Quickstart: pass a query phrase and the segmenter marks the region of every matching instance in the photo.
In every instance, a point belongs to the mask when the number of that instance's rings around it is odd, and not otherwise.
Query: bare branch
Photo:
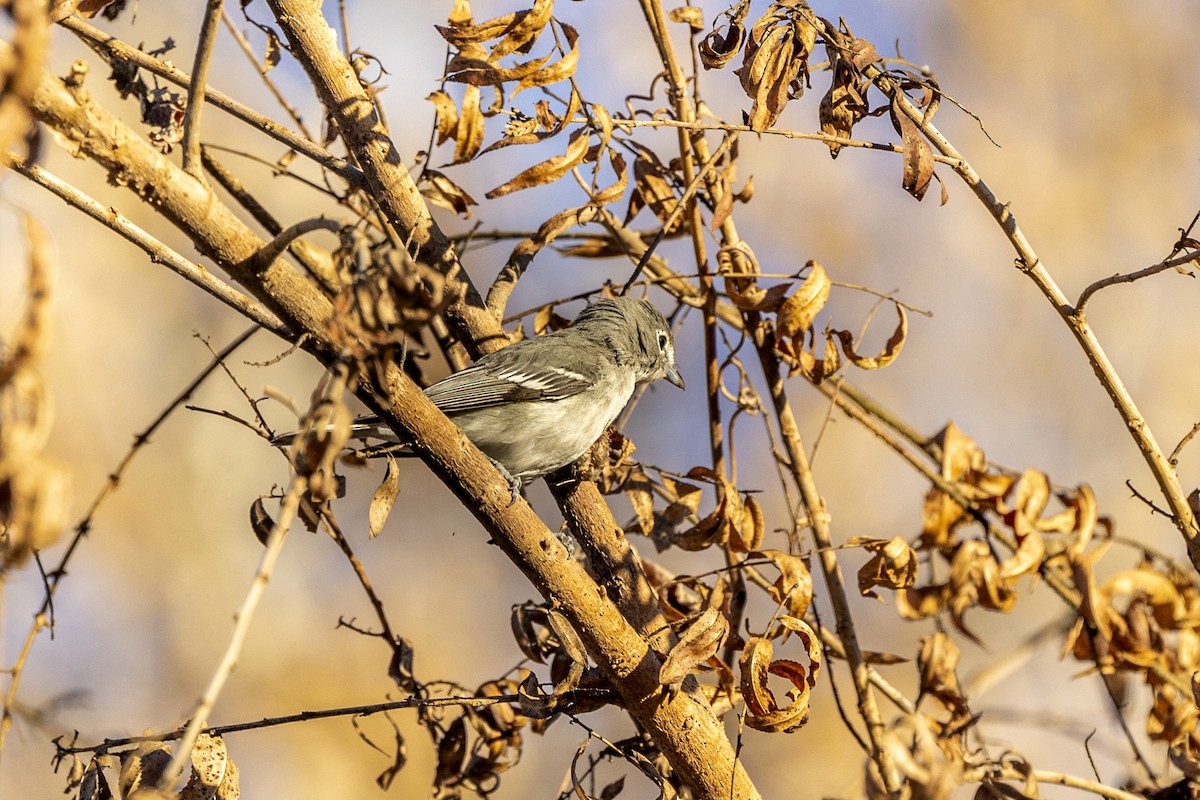
[[[211,60],[224,0],[208,0],[197,44],[197,49],[191,78],[188,89],[188,101],[183,124],[184,128],[182,143],[183,156],[182,163],[184,171],[196,178],[201,178],[200,152],[200,122],[205,98],[208,70]]]

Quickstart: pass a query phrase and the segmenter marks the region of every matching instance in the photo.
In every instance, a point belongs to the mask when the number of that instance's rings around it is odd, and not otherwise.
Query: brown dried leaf
[[[648,205],[659,221],[664,222],[672,215],[678,203],[670,171],[651,153],[640,149],[633,168],[636,190],[631,198],[629,211],[626,216],[626,223],[630,221],[641,205]],[[681,215],[665,232],[665,236],[672,236],[682,229],[685,215]]]
[[[680,6],[673,9],[668,12],[668,18],[671,22],[686,24],[690,27],[692,31],[698,33],[704,29],[703,12],[699,7],[693,6]]]
[[[70,495],[70,474],[63,465],[45,456],[43,450],[51,431],[52,407],[40,371],[48,348],[51,331],[52,272],[51,243],[48,232],[30,216],[23,218],[28,245],[29,273],[25,309],[5,351],[0,353],[0,521],[0,574],[8,567],[19,566],[32,553],[48,546],[59,536],[67,521]]]
[[[753,637],[747,643],[739,660],[740,688],[747,707],[746,723],[755,729],[770,732],[793,732],[807,723],[812,688],[816,682],[822,658],[822,653],[818,638],[808,625],[796,617],[786,616],[779,619],[785,629],[794,633],[804,642],[811,667],[809,671],[799,663],[788,660],[772,661],[773,646],[767,638]],[[781,707],[767,684],[768,675],[775,675],[791,682],[793,687],[788,691],[789,705]]]
[[[559,60],[520,79],[518,86],[510,93],[510,98],[522,90],[531,87],[545,86],[566,80],[574,74],[578,64],[579,54],[577,43],[579,34],[573,26],[560,22],[565,40],[569,49]]]
[[[468,162],[478,154],[482,145],[485,129],[484,119],[480,107],[480,91],[477,86],[468,85],[465,90],[461,114],[459,114],[454,134],[456,142],[454,164]]]
[[[521,81],[535,74],[544,67],[551,58],[550,54],[518,63],[511,67],[500,67],[494,64],[486,50],[479,45],[467,45],[451,58],[446,67],[446,81],[477,86],[499,86],[505,82]]]
[[[437,743],[437,764],[434,781],[434,796],[440,797],[442,788],[452,789],[459,781],[467,751],[467,736],[464,718],[459,716],[450,723],[445,734]]]
[[[391,512],[399,491],[399,471],[396,459],[388,453],[385,474],[383,479],[373,496],[368,512],[370,538],[374,538],[381,532]]]
[[[1049,480],[1044,473],[1030,468],[1024,472],[1014,487],[1013,510],[1004,516],[1004,520],[1018,537],[1022,538],[1037,530],[1037,523],[1049,501],[1050,493]]]
[[[941,612],[946,608],[949,598],[948,586],[944,584],[922,587],[913,587],[901,590],[896,593],[897,610],[902,618],[910,620],[925,619]]]
[[[962,542],[956,550],[951,562],[950,589],[950,607],[952,621],[961,632],[978,642],[978,638],[965,626],[964,617],[966,611],[975,606],[1006,613],[1011,610],[1017,600],[1017,596],[1010,583],[1002,578],[998,564],[987,543],[982,541],[975,540]]]
[[[266,511],[262,498],[257,498],[250,508],[250,520],[253,533],[261,545],[266,546],[275,523]]]
[[[703,67],[707,70],[723,68],[740,50],[745,40],[744,18],[749,9],[749,3],[739,3],[724,15],[729,19],[729,28],[723,36],[720,27],[714,28],[702,41],[698,47],[698,51]]]
[[[741,504],[737,520],[730,518],[729,542],[731,550],[736,553],[746,553],[758,550],[761,545],[765,535],[765,520],[761,507],[753,497],[747,496]]]
[[[132,749],[121,754],[121,767],[119,777],[119,782],[121,797],[129,798],[138,789],[156,787],[172,757],[171,746],[162,742],[142,742]]]
[[[746,122],[752,130],[763,130],[772,126],[789,100],[802,94],[807,76],[807,59],[816,40],[817,31],[803,16],[795,14],[782,3],[775,3],[752,27],[745,49],[743,66],[736,71],[744,91],[754,101]]]
[[[902,187],[919,201],[923,198],[933,177],[934,163],[932,149],[921,133],[915,122],[904,113],[899,104],[902,96],[898,93],[890,108],[890,117],[896,130],[901,136],[903,171]]]
[[[770,313],[778,311],[792,285],[791,283],[780,283],[765,289],[744,279],[726,278],[726,294],[729,298],[741,311],[756,311],[762,313]],[[744,291],[738,288],[738,283],[745,283]]]
[[[488,199],[494,199],[518,191],[550,183],[557,180],[565,175],[582,161],[588,149],[588,129],[579,129],[572,134],[565,154],[553,157],[525,170],[507,182],[485,194]]]
[[[418,186],[422,195],[433,204],[450,210],[467,220],[471,217],[470,206],[477,205],[476,201],[464,190],[448,177],[437,170],[427,169],[421,175]]]
[[[454,5],[448,17],[448,24],[456,28],[470,26],[474,24],[474,22],[469,0],[454,0]]]
[[[906,588],[914,585],[918,574],[918,563],[915,552],[904,538],[897,536],[890,540],[876,539],[865,537],[854,537],[847,541],[848,546],[863,548],[875,554],[858,570],[858,585],[862,595],[882,599],[871,589],[877,585],[892,589]]]
[[[178,800],[236,800],[240,794],[238,768],[228,755],[224,741],[220,736],[202,733],[198,738],[191,754],[191,762],[192,770],[188,782],[178,796]]]
[[[661,665],[659,673],[659,683],[664,686],[680,682],[698,666],[716,654],[730,632],[728,621],[717,608],[708,608],[686,627],[680,635],[678,643],[672,648]]]
[[[917,659],[920,682],[919,697],[930,695],[937,699],[950,710],[961,711],[966,707],[956,672],[960,657],[960,651],[956,644],[945,634],[939,631],[932,635],[922,637],[919,642]]]
[[[590,196],[591,203],[598,205],[604,205],[619,200],[624,193],[628,185],[628,176],[625,159],[620,153],[615,150],[609,149],[610,162],[613,172],[617,175],[617,179],[612,185],[598,190]]]
[[[448,43],[460,48],[470,45],[479,45],[495,39],[501,40],[491,48],[490,58],[498,59],[512,52],[527,52],[551,18],[553,0],[535,0],[532,9],[514,12],[473,25],[465,24],[461,10],[456,6],[457,17],[452,14],[450,22],[453,27],[435,26]],[[468,8],[465,15],[466,19],[470,19]]]
[[[854,348],[853,334],[848,331],[838,330],[831,331],[839,338],[846,357],[856,366],[865,370],[871,370],[880,369],[889,365],[898,357],[906,340],[908,325],[905,311],[902,305],[896,304],[899,321],[896,329],[886,343],[883,350],[877,357],[865,357],[857,355]]]
[[[832,283],[824,268],[814,260],[809,260],[806,266],[810,267],[810,272],[798,290],[783,303],[777,314],[777,339],[792,339],[798,337],[811,328],[815,317],[823,307],[828,299]]]
[[[803,558],[778,550],[763,550],[750,553],[747,558],[751,560],[762,558],[770,559],[781,574],[768,591],[773,599],[791,615],[802,619],[811,602],[813,595],[813,578]]]
[[[101,761],[106,757],[96,757],[90,761],[84,771],[79,787],[78,800],[112,800],[113,796],[106,777],[103,771]]]
[[[458,132],[458,109],[449,95],[440,89],[424,99],[433,103],[433,113],[434,119],[437,123],[438,133],[437,139],[434,139],[434,144],[442,144]]]

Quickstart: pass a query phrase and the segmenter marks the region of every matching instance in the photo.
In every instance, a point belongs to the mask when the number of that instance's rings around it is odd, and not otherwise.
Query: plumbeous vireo
[[[515,499],[522,485],[577,460],[594,444],[628,403],[637,385],[664,379],[683,389],[684,382],[676,369],[672,330],[662,314],[647,301],[629,297],[599,299],[586,307],[570,327],[543,336],[526,339],[482,357],[471,366],[424,389],[429,399],[466,433],[467,437],[496,464],[509,482]],[[395,434],[374,415],[356,419],[350,435],[396,442]]]

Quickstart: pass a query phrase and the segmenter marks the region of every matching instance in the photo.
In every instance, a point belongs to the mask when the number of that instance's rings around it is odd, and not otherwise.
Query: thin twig
[[[613,126],[630,130],[636,127],[656,127],[675,128],[690,131],[719,131],[729,133],[738,133],[742,132],[783,137],[789,139],[811,140],[848,147],[902,154],[904,149],[895,144],[850,139],[821,133],[771,128],[756,130],[746,125],[723,123],[708,123],[670,119],[645,119],[613,118]],[[948,156],[933,155],[934,162],[954,165],[955,160]]]
[[[287,340],[294,338],[281,319],[259,301],[241,293],[201,266],[188,260],[135,224],[110,206],[106,207],[91,197],[37,165],[26,162],[22,157],[9,153],[13,169],[112,230],[147,253],[153,261],[164,264],[189,281],[264,328]]]
[[[517,694],[480,697],[416,698],[374,704],[299,712],[294,714],[275,717],[269,717],[256,721],[209,727],[201,732],[218,736],[314,720],[350,716],[365,716],[392,711],[412,708],[465,707],[481,708],[503,703],[520,703],[522,698]],[[56,742],[56,757],[84,753],[106,753],[114,749],[147,742],[159,742],[180,739],[187,731],[187,727],[161,733],[118,738],[105,739],[97,744],[64,747]]]
[[[1134,272],[1123,274],[1117,274],[1097,281],[1091,284],[1083,290],[1075,304],[1075,314],[1084,319],[1086,304],[1098,290],[1120,283],[1131,283],[1143,278],[1171,269],[1179,270],[1186,265],[1200,266],[1200,253],[1191,252]]]
[[[281,107],[293,121],[296,126],[307,139],[314,140],[312,133],[308,130],[298,110],[286,98],[269,75],[269,68],[259,61],[250,43],[245,36],[235,25],[227,11],[222,10],[222,19],[227,29],[237,42],[248,59],[260,74],[264,84]]]
[[[195,178],[202,180],[199,131],[201,116],[204,103],[208,71],[214,48],[224,0],[208,0],[204,17],[197,44],[191,79],[188,89],[188,101],[183,122],[182,155],[182,169]]]
[[[191,752],[199,736],[206,728],[208,718],[229,676],[235,668],[255,611],[269,581],[285,540],[287,531],[295,517],[302,498],[308,487],[307,477],[298,474],[293,477],[289,490],[283,500],[280,512],[271,530],[259,565],[246,596],[235,617],[236,622],[227,647],[201,699],[194,710],[181,738],[180,744],[158,782],[159,789],[167,790],[174,785],[191,756]]]
[[[102,503],[118,487],[125,471],[136,455],[174,411],[184,404],[208,377],[236,350],[260,329],[254,325],[231,342],[165,407],[146,429],[135,435],[133,443],[94,498],[75,528],[73,536],[54,568],[45,573],[45,597],[27,633],[16,662],[8,671],[11,677],[4,699],[3,711],[0,715],[0,752],[2,752],[3,732],[11,719],[21,678],[34,642],[41,631],[53,627],[53,598],[63,578],[68,574],[67,567],[80,544],[90,531],[94,517]]]
[[[1200,422],[1197,422],[1187,434],[1181,439],[1168,458],[1168,459],[1173,466],[1177,466],[1179,457],[1183,449],[1200,431]]]
[[[346,160],[335,156],[307,139],[212,88],[204,88],[204,95],[207,101],[245,122],[338,175],[357,188],[365,188],[366,184],[362,171]],[[90,25],[77,16],[70,16],[59,23],[87,42],[101,48],[109,58],[134,64],[183,87],[190,86],[190,76],[171,66]]]

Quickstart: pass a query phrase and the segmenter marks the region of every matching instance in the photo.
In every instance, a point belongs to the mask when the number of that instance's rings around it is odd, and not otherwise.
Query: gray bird
[[[628,403],[637,385],[665,379],[682,389],[685,383],[676,368],[671,328],[661,313],[646,301],[628,297],[596,300],[581,312],[572,326],[544,336],[523,340],[480,358],[475,364],[424,389],[428,398],[465,432],[469,439],[491,459],[510,483],[514,501],[522,485],[577,460],[598,439]],[[351,429],[351,436],[376,438],[386,442],[397,442],[395,434],[374,415],[356,419]]]

